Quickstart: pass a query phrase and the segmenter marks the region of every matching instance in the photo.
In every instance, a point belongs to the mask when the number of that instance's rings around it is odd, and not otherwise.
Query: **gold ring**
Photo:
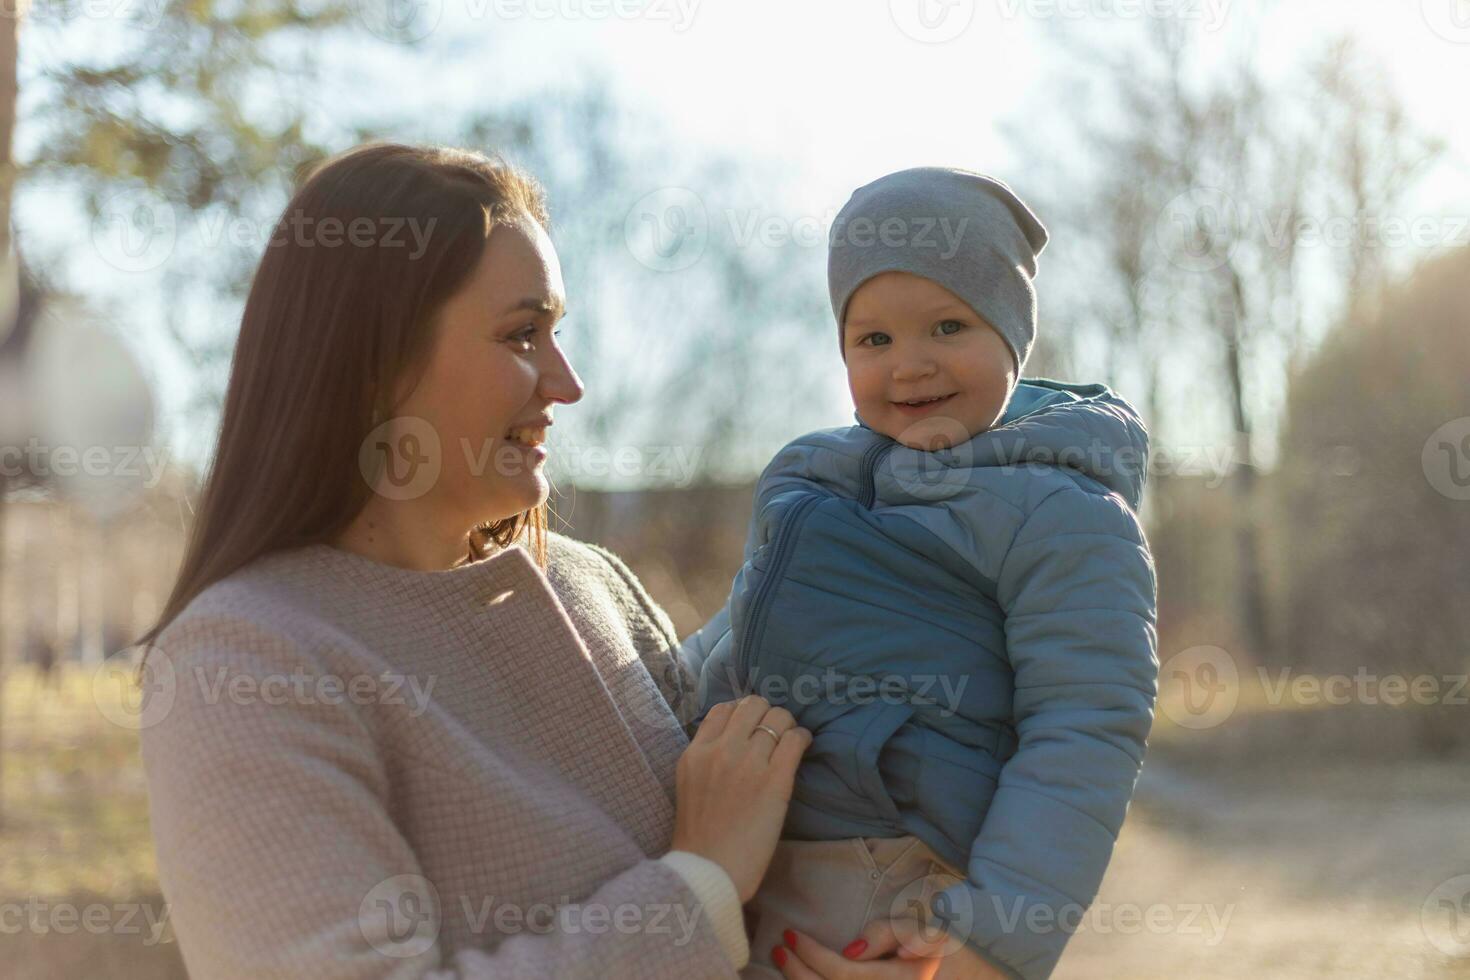
[[[769,726],[762,723],[756,726],[756,730],[763,731],[769,734],[779,742],[781,734]]]

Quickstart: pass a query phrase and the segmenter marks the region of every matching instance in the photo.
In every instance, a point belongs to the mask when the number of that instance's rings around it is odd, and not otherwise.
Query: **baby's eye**
[[[868,346],[878,346],[891,343],[891,339],[887,334],[879,332],[874,332],[863,337],[859,342],[860,345],[871,341],[872,343]]]
[[[950,319],[941,322],[936,326],[940,333],[946,335],[953,335],[968,326],[962,321]],[[952,327],[955,329],[946,330],[945,327]]]

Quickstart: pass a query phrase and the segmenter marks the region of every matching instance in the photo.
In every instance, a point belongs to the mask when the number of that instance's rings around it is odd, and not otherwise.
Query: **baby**
[[[809,433],[785,446],[759,477],[745,557],[726,606],[680,652],[700,680],[700,710],[753,691],[788,709],[814,736],[799,769],[784,833],[760,892],[747,908],[756,923],[748,976],[778,976],[783,931],[791,927],[856,959],[934,947],[931,925],[976,975],[1046,978],[1097,892],[1140,771],[1157,687],[1154,566],[1137,515],[1146,469],[1147,434],[1132,406],[1104,386],[1019,378],[1036,335],[1035,263],[1049,236],[1031,210],[1001,181],[959,169],[919,168],[891,174],[856,190],[836,220],[829,245],[829,288],[858,425]],[[912,941],[864,925],[889,918],[913,920]]]

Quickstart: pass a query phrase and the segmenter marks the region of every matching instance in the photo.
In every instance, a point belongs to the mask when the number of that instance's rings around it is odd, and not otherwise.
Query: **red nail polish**
[[[844,948],[843,953],[844,957],[851,959],[861,955],[868,945],[867,941],[863,939],[859,939],[854,941]]]
[[[788,955],[784,947],[777,946],[773,948],[771,955],[773,962],[779,967],[785,967]]]
[[[797,937],[794,931],[790,929],[783,930],[783,940],[788,947],[794,950],[797,942]]]

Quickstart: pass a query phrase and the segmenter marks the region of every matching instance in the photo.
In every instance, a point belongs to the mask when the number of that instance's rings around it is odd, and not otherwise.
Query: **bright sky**
[[[443,12],[431,43],[453,34],[467,52],[483,47],[486,59],[448,81],[476,99],[503,85],[552,83],[574,66],[599,65],[628,97],[654,107],[683,138],[750,154],[790,159],[793,178],[839,206],[856,183],[903,166],[947,161],[1011,172],[1022,170],[992,128],[995,120],[1014,115],[1032,86],[1043,86],[1058,66],[1045,34],[1052,21],[1074,22],[1102,36],[1132,29],[1141,10],[1172,8],[1223,39],[1238,27],[1248,0],[830,0],[740,0],[627,0],[647,12],[641,17],[496,17],[494,11],[596,10],[596,0],[407,0]],[[1456,140],[1470,160],[1470,126],[1465,125],[1463,94],[1470,89],[1470,4],[1463,0],[1296,0],[1280,4],[1262,40],[1265,65],[1293,64],[1305,50],[1339,30],[1349,30],[1382,57],[1421,124]],[[425,84],[452,99],[445,87],[425,78]]]
[[[597,65],[628,97],[652,107],[685,139],[750,154],[791,159],[793,178],[840,204],[853,185],[906,165],[954,160],[1009,171],[1018,168],[991,127],[995,120],[1013,114],[1029,88],[1043,84],[1056,65],[1045,35],[1049,21],[1075,22],[1104,32],[1131,28],[1135,10],[1175,9],[1224,39],[1235,29],[1245,0],[825,0],[740,0],[626,0],[642,17],[594,16],[581,12],[621,8],[617,0],[521,0],[404,0],[420,6],[425,24],[438,9],[440,20],[427,41],[485,53],[458,73],[421,82],[442,99],[481,99],[505,86],[552,84],[573,69]],[[1295,0],[1281,5],[1262,41],[1266,64],[1292,62],[1306,48],[1340,29],[1352,31],[1385,60],[1422,124],[1457,138],[1470,158],[1470,129],[1464,126],[1463,92],[1470,90],[1470,4],[1456,0]],[[412,105],[417,90],[404,86],[401,99]]]
[[[684,154],[712,147],[737,158],[781,162],[779,198],[821,216],[838,208],[854,187],[883,173],[915,164],[952,164],[995,172],[1024,185],[1027,161],[1014,159],[994,124],[1035,103],[1027,93],[1055,89],[1048,82],[1060,67],[1046,37],[1049,21],[1070,20],[1105,37],[1154,9],[1179,11],[1225,40],[1239,26],[1244,0],[794,0],[392,0],[398,17],[427,34],[424,49],[378,44],[337,52],[342,73],[314,97],[322,107],[338,113],[351,106],[390,106],[438,117],[555,85],[592,70],[606,77],[625,101],[658,118]],[[1294,0],[1280,5],[1261,41],[1264,65],[1289,65],[1338,30],[1350,30],[1384,61],[1419,124],[1452,140],[1461,160],[1470,161],[1470,127],[1465,126],[1463,95],[1470,90],[1470,0]],[[172,375],[182,367],[145,328],[130,335],[155,368],[166,415],[178,408],[185,389]],[[1421,204],[1431,214],[1470,214],[1470,184],[1463,166],[1426,186]],[[86,242],[86,228],[56,229],[56,200],[36,195],[18,203],[18,223],[65,240]],[[100,287],[109,274],[94,263],[79,270]],[[848,421],[849,408],[834,403],[834,425]],[[120,291],[136,297],[134,281]]]

